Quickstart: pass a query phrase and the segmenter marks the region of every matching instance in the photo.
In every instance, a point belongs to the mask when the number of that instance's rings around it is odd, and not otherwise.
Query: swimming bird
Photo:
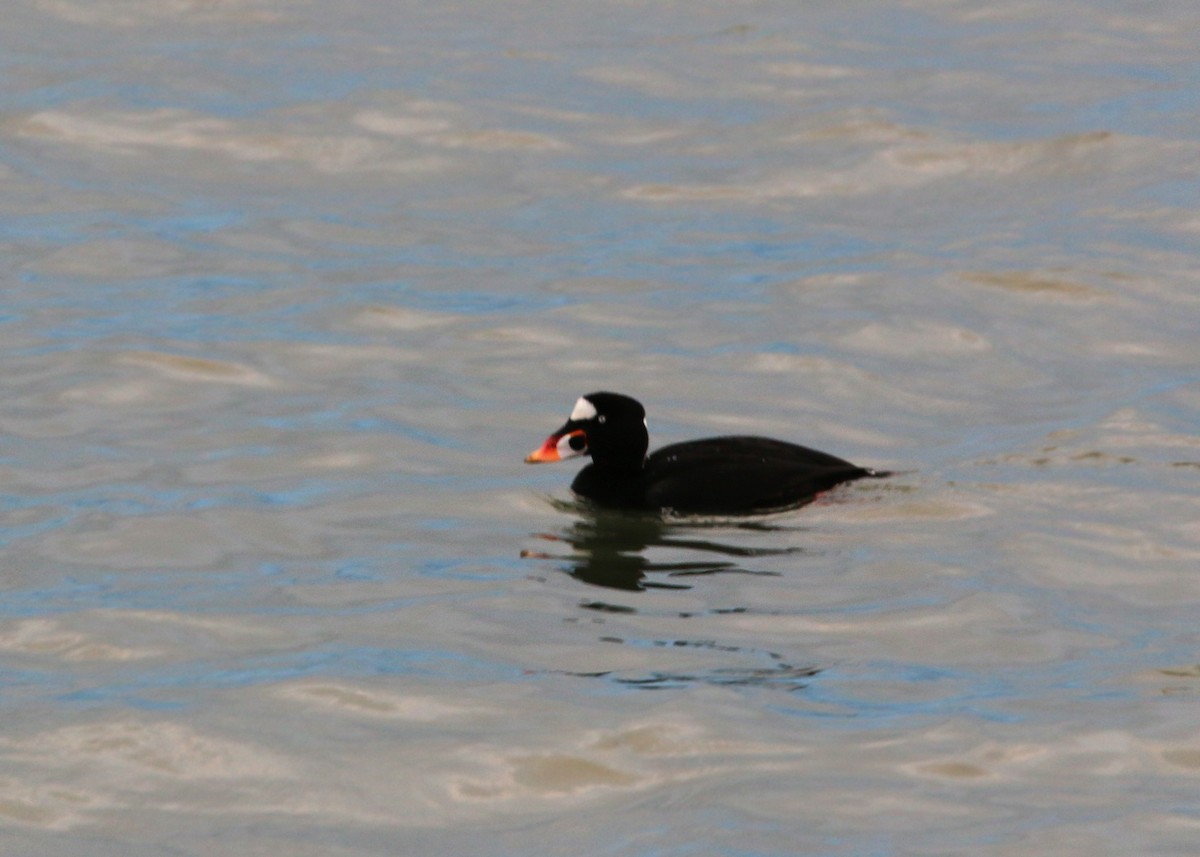
[[[636,400],[623,394],[602,391],[580,396],[565,423],[524,460],[528,463],[552,462],[585,455],[592,459],[577,475],[571,485],[572,492],[602,507],[635,510],[664,510],[685,514],[745,514],[795,507],[811,502],[818,494],[837,485],[866,477],[884,477],[891,474],[862,467],[826,453],[783,441],[758,436],[723,436],[671,444],[648,455],[649,437],[644,406]]]

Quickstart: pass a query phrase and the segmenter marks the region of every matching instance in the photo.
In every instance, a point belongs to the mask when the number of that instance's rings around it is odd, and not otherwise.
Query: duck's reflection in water
[[[755,558],[804,553],[800,547],[750,547],[729,543],[735,538],[763,539],[794,528],[762,519],[707,521],[598,510],[586,505],[562,503],[560,509],[572,514],[572,520],[554,532],[533,534],[546,548],[522,551],[524,557],[551,562],[580,582],[613,590],[636,591],[692,588],[686,579],[701,575],[736,574],[777,576],[779,572],[753,568]],[[799,664],[785,654],[756,647],[721,643],[706,634],[700,639],[619,634],[610,632],[599,638],[602,642],[634,646],[640,649],[700,650],[713,656],[710,664],[693,662],[688,669],[606,670],[560,670],[560,674],[597,679],[645,689],[679,688],[699,683],[729,686],[751,686],[789,691],[801,691],[820,670],[815,666]],[[596,614],[641,614],[640,608],[595,598],[580,603],[578,607]],[[694,612],[668,613],[678,619],[747,611],[741,606],[725,606]]]
[[[690,576],[718,574],[778,574],[747,567],[746,562],[754,558],[803,552],[799,547],[770,548],[744,547],[704,537],[705,533],[728,529],[767,531],[778,529],[762,522],[719,522],[675,521],[658,515],[636,514],[569,506],[578,515],[571,524],[554,533],[534,534],[541,540],[570,547],[569,553],[558,550],[522,552],[527,557],[562,561],[566,572],[582,582],[607,588],[631,591],[650,589],[687,589],[691,586],[680,579]],[[651,555],[665,550],[677,555],[682,551],[692,556],[682,560],[654,560]]]

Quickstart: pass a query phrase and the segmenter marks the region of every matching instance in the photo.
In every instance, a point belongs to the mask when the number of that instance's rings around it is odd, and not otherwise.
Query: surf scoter
[[[782,441],[752,436],[723,436],[668,445],[647,456],[649,440],[644,407],[632,397],[610,392],[598,392],[579,397],[566,423],[525,459],[527,463],[551,462],[588,454],[593,461],[579,472],[570,487],[578,495],[604,507],[634,510],[664,510],[696,514],[743,514],[800,506],[813,500],[816,495],[839,484],[865,477],[882,477],[890,474],[861,467],[825,453]]]

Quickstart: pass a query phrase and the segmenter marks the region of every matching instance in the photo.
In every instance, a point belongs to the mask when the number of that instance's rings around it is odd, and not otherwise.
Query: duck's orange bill
[[[525,459],[525,463],[543,463],[554,462],[562,460],[556,447],[562,435],[552,435],[546,439],[542,446],[529,454]]]

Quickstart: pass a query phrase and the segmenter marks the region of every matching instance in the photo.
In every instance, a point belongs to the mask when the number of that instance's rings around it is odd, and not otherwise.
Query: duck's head
[[[603,465],[623,465],[640,467],[645,457],[649,442],[644,408],[638,401],[625,395],[609,392],[596,392],[579,397],[565,424],[547,438],[543,445],[525,458],[526,463],[540,463],[558,461],[581,455],[590,455],[595,463]]]

